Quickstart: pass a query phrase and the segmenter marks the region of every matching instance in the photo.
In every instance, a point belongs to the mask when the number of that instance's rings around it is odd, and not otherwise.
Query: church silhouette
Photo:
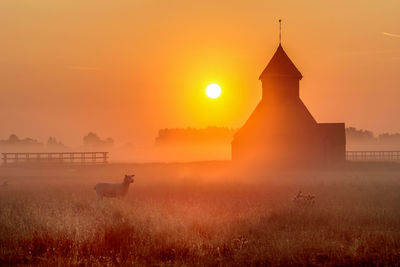
[[[299,82],[303,76],[287,55],[280,43],[275,53],[259,78],[262,83],[262,99],[246,122],[236,133],[232,142],[232,161],[266,165],[275,165],[318,166],[324,164],[345,162],[345,123],[317,123],[299,96]]]

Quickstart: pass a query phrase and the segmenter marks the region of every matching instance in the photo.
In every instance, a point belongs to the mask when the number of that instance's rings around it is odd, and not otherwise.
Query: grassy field
[[[277,266],[300,265],[316,266],[345,265],[400,265],[400,171],[396,169],[390,170],[353,170],[328,172],[279,173],[247,177],[235,177],[218,173],[213,176],[194,171],[187,167],[174,171],[170,169],[163,173],[157,168],[141,166],[136,179],[125,200],[108,199],[98,204],[93,186],[97,181],[120,181],[128,166],[115,166],[111,170],[71,171],[3,171],[1,180],[7,179],[9,184],[0,188],[0,265],[13,265],[64,266],[69,265],[126,266],[229,266],[260,265]],[[313,200],[302,197],[294,199],[300,189],[304,195],[315,196]],[[163,174],[163,179],[154,179],[159,173]]]

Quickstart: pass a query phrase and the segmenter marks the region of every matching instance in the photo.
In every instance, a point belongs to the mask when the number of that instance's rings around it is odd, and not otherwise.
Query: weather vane
[[[281,24],[282,20],[280,18],[279,20],[279,44],[281,44],[281,32],[282,34]]]

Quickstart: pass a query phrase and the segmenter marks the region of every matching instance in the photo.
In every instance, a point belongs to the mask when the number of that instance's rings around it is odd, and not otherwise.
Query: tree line
[[[0,151],[5,152],[18,152],[16,151],[33,152],[48,151],[52,152],[63,151],[72,151],[74,148],[67,146],[62,142],[54,137],[50,136],[45,143],[44,143],[32,138],[19,138],[16,134],[12,134],[6,139],[0,140]],[[82,144],[79,149],[84,151],[88,150],[99,149],[107,150],[112,148],[114,144],[114,140],[111,138],[102,139],[95,133],[91,132],[84,136],[82,140]]]

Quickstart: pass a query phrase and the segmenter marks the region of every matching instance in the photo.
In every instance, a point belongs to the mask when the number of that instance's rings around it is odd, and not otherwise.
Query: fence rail
[[[2,153],[2,160],[4,165],[11,164],[17,164],[21,163],[28,164],[76,164],[80,165],[93,164],[103,164],[107,163],[108,156],[108,152],[52,152],[50,153]]]
[[[399,161],[400,163],[400,151],[346,151],[346,160],[349,161],[393,161],[391,162]]]

